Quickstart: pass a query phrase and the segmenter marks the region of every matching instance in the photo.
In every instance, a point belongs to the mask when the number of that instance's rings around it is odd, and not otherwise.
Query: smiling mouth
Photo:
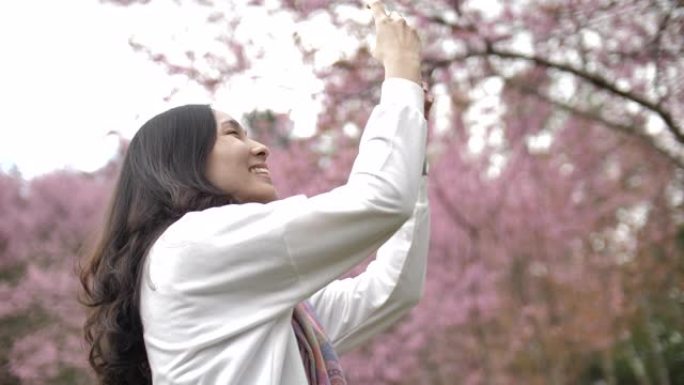
[[[268,169],[264,167],[258,166],[257,167],[253,167],[249,169],[250,172],[254,174],[267,176],[270,177],[270,173]]]

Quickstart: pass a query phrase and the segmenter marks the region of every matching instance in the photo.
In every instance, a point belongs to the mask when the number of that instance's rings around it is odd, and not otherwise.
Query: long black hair
[[[151,384],[151,376],[144,345],[142,324],[139,309],[140,280],[144,256],[161,233],[172,223],[188,212],[233,203],[232,199],[208,181],[205,176],[207,160],[216,140],[216,122],[212,109],[206,105],[187,105],[169,110],[154,117],[144,124],[133,138],[127,150],[99,240],[80,272],[81,283],[84,290],[81,300],[90,310],[84,326],[85,338],[89,345],[89,361],[101,384]]]

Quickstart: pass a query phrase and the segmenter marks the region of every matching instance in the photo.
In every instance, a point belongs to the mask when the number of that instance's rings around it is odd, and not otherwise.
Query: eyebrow
[[[221,124],[221,127],[223,127],[227,125],[231,126],[230,127],[239,131],[245,132],[244,128],[240,125],[241,124],[234,119],[230,119],[230,120],[223,121]]]

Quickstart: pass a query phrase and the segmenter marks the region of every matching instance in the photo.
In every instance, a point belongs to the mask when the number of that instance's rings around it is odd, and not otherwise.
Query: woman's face
[[[266,146],[247,137],[246,133],[236,121],[224,112],[213,111],[217,122],[217,139],[208,157],[206,175],[208,179],[212,184],[242,203],[252,202],[266,203],[277,199],[277,193],[272,183],[266,161],[270,151]]]

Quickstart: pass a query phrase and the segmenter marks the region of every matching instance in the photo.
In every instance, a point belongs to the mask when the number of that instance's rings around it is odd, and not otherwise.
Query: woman
[[[386,76],[379,105],[373,110],[360,143],[360,150],[347,183],[327,193],[312,197],[299,196],[278,200],[266,163],[269,153],[265,146],[248,138],[238,123],[226,114],[203,106],[182,106],[160,114],[143,125],[129,146],[100,241],[81,277],[90,311],[85,327],[86,337],[91,346],[90,361],[102,384],[256,384],[261,385],[346,384],[336,353],[351,349],[394,322],[420,299],[425,271],[429,215],[422,172],[425,154],[426,124],[423,115],[424,94],[420,86],[420,39],[398,14],[388,15],[379,0],[370,6],[376,22],[377,46],[374,55],[384,63]],[[363,274],[353,279],[335,280],[377,249],[377,257]]]

